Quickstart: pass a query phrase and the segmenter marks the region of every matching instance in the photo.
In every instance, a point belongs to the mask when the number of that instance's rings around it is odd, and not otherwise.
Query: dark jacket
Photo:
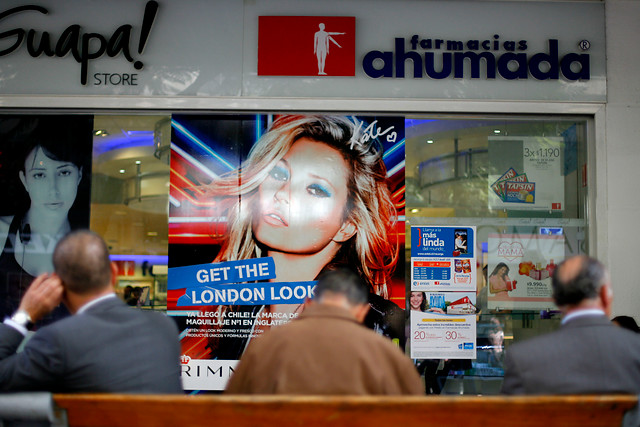
[[[0,390],[11,391],[95,392],[173,393],[182,393],[179,363],[180,350],[177,327],[171,319],[160,313],[144,311],[127,306],[115,296],[98,302],[82,313],[65,318],[40,329],[29,340],[21,353],[15,353],[24,336],[11,326],[0,324]]]
[[[508,394],[584,394],[607,393],[640,393],[640,335],[614,325],[605,315],[575,317],[564,324],[557,331],[509,346],[505,351],[505,374],[502,392]]]

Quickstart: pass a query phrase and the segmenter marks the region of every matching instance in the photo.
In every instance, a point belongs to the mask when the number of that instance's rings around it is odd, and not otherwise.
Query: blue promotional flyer
[[[472,226],[412,226],[411,231],[411,290],[432,292],[445,291],[476,291],[477,275],[476,267],[477,261],[475,242],[476,229]]]

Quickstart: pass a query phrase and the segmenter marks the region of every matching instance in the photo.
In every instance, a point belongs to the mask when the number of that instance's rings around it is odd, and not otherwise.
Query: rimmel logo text
[[[43,54],[49,57],[57,57],[61,58],[71,53],[73,57],[81,66],[81,83],[86,86],[89,65],[89,61],[99,58],[105,54],[110,57],[114,57],[122,53],[128,62],[132,62],[135,69],[140,71],[144,66],[143,62],[134,58],[131,52],[132,34],[133,26],[128,24],[120,26],[108,37],[98,33],[83,31],[81,25],[77,24],[70,25],[60,35],[57,40],[50,32],[33,29],[13,28],[3,31],[12,16],[24,12],[33,12],[48,15],[49,11],[43,7],[35,5],[26,5],[13,8],[0,13],[0,56],[6,56],[18,50],[26,40],[27,51],[31,57],[36,58]],[[137,48],[138,54],[142,54],[148,39],[158,8],[158,2],[150,1],[146,4]],[[7,40],[14,42],[8,47],[3,48]]]

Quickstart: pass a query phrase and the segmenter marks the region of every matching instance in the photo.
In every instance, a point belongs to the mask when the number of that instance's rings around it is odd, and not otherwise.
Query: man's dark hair
[[[345,296],[349,304],[353,306],[364,304],[368,302],[368,298],[369,288],[359,276],[351,270],[341,268],[334,270],[328,271],[324,273],[319,277],[318,282],[315,288],[315,295],[314,299],[320,301],[323,295],[326,293],[340,294]]]
[[[109,253],[107,246],[101,236],[89,230],[77,230],[69,233],[58,242],[53,254],[53,262],[55,271],[69,291],[78,294],[88,294],[103,289],[109,285],[111,280],[111,271]]]
[[[566,263],[569,258],[561,262],[555,270],[552,280],[553,294],[553,298],[558,306],[575,305],[586,299],[591,299],[597,297],[600,289],[607,279],[606,270],[603,264],[593,258],[586,256],[580,256],[581,265],[577,273],[568,275],[564,270],[567,268]]]

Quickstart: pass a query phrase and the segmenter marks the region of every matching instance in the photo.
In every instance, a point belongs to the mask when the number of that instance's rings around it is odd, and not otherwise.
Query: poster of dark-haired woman
[[[18,307],[21,297],[33,279],[40,274],[53,271],[52,254],[58,240],[72,229],[87,228],[89,224],[93,118],[89,116],[75,115],[2,115],[0,119],[0,190],[3,200],[0,212],[0,318],[10,317]],[[61,305],[49,315],[38,322],[35,327],[49,323],[68,314],[65,306]]]

